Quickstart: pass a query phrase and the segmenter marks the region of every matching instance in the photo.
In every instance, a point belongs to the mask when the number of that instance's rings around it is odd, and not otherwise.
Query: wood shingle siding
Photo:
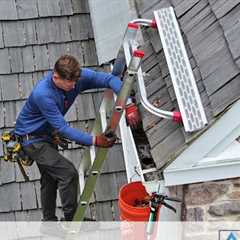
[[[95,44],[87,0],[0,0],[0,134],[4,130],[12,130],[18,114],[37,81],[52,68],[56,60],[63,54],[72,54],[78,59],[82,67],[87,67],[102,70],[98,65]],[[40,221],[42,217],[40,197],[40,174],[36,163],[26,169],[31,182],[26,183],[18,167],[15,163],[0,161],[0,221]],[[126,175],[121,144],[117,144],[110,152],[102,173],[103,183],[98,184],[98,194],[94,194],[90,203],[95,206],[87,210],[88,217],[103,220],[111,220],[119,215],[117,208],[118,191],[121,184],[126,182]],[[94,89],[86,92],[78,97],[76,101],[66,115],[66,119],[71,126],[90,132],[101,102],[103,90]],[[69,149],[61,152],[72,161],[74,165],[78,168],[85,148],[72,142]],[[111,196],[108,189],[102,193],[101,188],[108,182],[114,190]],[[95,196],[99,197],[98,208],[106,210],[106,206],[110,206],[106,213],[96,211],[96,200]],[[61,203],[58,195],[57,202],[57,215],[61,215]],[[0,156],[4,155],[1,142],[0,147]],[[103,199],[107,199],[106,204]]]

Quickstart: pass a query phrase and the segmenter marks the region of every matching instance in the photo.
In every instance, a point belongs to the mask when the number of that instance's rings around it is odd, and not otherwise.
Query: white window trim
[[[234,140],[240,135],[240,99],[209,129],[195,141],[171,164],[164,170],[164,177],[166,186],[180,185],[185,184],[200,182],[210,181],[229,178],[240,177],[240,150],[239,155],[235,152],[231,156],[231,144],[234,144]]]

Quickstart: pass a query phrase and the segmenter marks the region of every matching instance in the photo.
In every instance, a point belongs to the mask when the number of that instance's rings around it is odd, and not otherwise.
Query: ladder
[[[171,119],[176,122],[183,121],[185,131],[189,132],[196,131],[202,128],[207,124],[207,120],[204,111],[185,48],[176,18],[172,7],[158,10],[154,12],[155,20],[141,19],[135,19],[129,23],[123,39],[123,43],[119,51],[114,67],[113,74],[118,75],[122,72],[126,64],[127,70],[124,76],[123,85],[113,108],[113,94],[111,90],[105,90],[99,113],[96,119],[93,129],[94,134],[105,131],[108,128],[115,131],[120,121],[120,126],[121,134],[128,137],[122,137],[122,141],[124,152],[124,157],[127,171],[128,181],[137,180],[144,182],[144,172],[141,168],[132,136],[129,132],[131,130],[124,130],[124,120],[120,118],[124,113],[124,109],[135,79],[137,80],[141,103],[149,112],[162,118]],[[144,81],[144,74],[140,65],[145,52],[139,50],[140,44],[139,38],[140,34],[141,26],[154,28],[158,29],[163,48],[179,106],[181,112],[170,112],[155,107],[148,101]],[[107,155],[108,149],[91,146],[89,151],[86,151],[79,168],[80,196],[79,204],[75,215],[73,221],[83,221],[85,213],[96,184],[97,177],[99,176],[102,166]],[[136,177],[133,177],[136,172],[138,173]],[[131,143],[132,148],[127,147]],[[85,176],[88,177],[85,183]],[[112,106],[113,111],[111,116]]]
[[[103,132],[107,129],[110,129],[115,132],[118,125],[121,117],[125,108],[125,105],[128,98],[131,90],[133,86],[134,79],[136,75],[142,59],[144,55],[143,51],[134,48],[131,54],[132,56],[127,68],[127,73],[124,80],[121,90],[117,98],[115,103],[110,121],[107,124],[107,117],[110,113],[112,100],[113,96],[112,91],[108,90],[105,91],[103,100],[100,107],[100,111],[98,115],[93,129],[93,133]],[[104,148],[99,148],[95,149],[95,147],[91,145],[89,153],[85,153],[85,155],[81,165],[80,166],[79,176],[80,186],[84,186],[84,190],[80,190],[81,194],[79,204],[74,217],[73,221],[82,221],[84,217],[84,214],[90,200],[92,194],[95,188],[97,178],[100,173],[103,163],[107,155],[108,149]],[[84,169],[88,168],[89,165],[91,170],[87,172],[88,177],[84,185],[84,176],[85,174]]]

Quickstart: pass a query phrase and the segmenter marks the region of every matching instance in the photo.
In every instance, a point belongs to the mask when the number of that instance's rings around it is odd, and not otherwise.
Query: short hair
[[[80,65],[77,59],[71,55],[63,55],[57,60],[54,66],[54,72],[55,72],[64,80],[71,80],[78,81],[80,77],[81,72]]]

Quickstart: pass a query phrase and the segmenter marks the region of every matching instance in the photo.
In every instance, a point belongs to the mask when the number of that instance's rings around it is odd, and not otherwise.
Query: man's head
[[[80,76],[81,68],[80,70],[80,65],[76,58],[70,55],[62,55],[56,62],[54,67],[53,80],[56,86],[66,91],[69,91],[73,89],[77,81],[79,80]]]

